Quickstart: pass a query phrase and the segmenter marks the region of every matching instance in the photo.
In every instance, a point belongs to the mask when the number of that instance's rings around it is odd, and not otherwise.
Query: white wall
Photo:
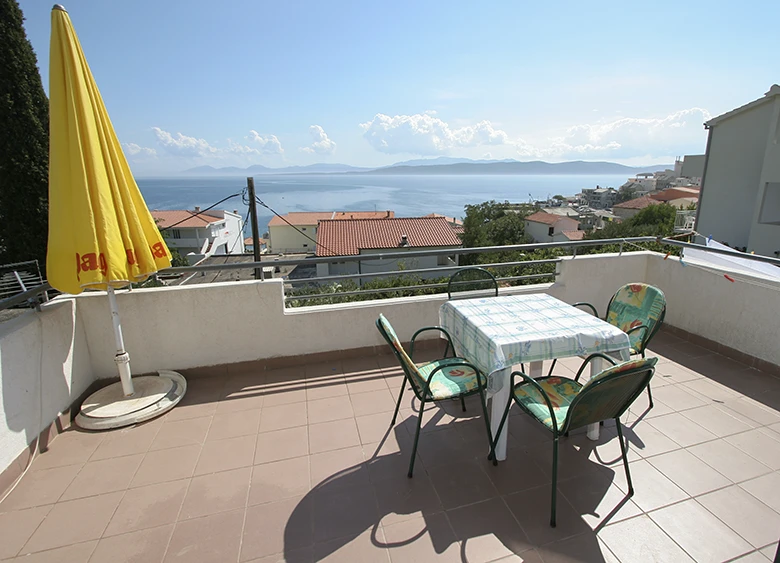
[[[269,227],[269,246],[272,253],[314,253],[316,250],[316,243],[308,239],[291,226],[285,225]],[[297,225],[298,229],[316,241],[317,239],[316,233],[317,225]]]
[[[699,216],[695,230],[705,236],[712,235],[715,240],[734,246],[748,246],[761,177],[773,107],[773,103],[764,103],[714,125],[711,131],[710,151],[699,201]]]
[[[529,236],[536,242],[552,242],[553,238],[548,233],[551,226],[546,224],[532,221],[525,220],[525,233]],[[553,234],[568,230],[577,230],[579,225],[577,220],[567,217],[561,217],[553,226]]]
[[[762,217],[762,207],[766,206],[763,217],[777,220],[780,216],[780,199],[777,194],[780,190],[780,148],[780,97],[775,97],[772,106],[766,150],[763,161],[763,166],[754,210],[752,226],[747,249],[766,256],[776,256],[776,252],[780,251],[780,220],[776,223],[760,222]],[[767,193],[768,185],[772,186],[771,191]]]
[[[0,324],[0,444],[0,471],[4,470],[58,415],[66,410],[77,397],[83,393],[94,380],[90,365],[88,348],[82,324],[76,317],[76,304],[74,299],[60,298],[43,306],[41,312],[29,311],[18,317]]]

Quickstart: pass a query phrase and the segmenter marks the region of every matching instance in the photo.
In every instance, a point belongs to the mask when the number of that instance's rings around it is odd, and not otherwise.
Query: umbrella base
[[[177,372],[161,369],[158,376],[133,377],[134,395],[125,398],[120,381],[97,391],[85,400],[75,421],[79,427],[90,430],[104,430],[127,426],[152,419],[172,409],[185,395],[187,384],[183,376]]]

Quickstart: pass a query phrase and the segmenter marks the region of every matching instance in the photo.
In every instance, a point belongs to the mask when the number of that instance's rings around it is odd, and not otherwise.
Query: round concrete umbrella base
[[[134,392],[132,396],[125,397],[120,382],[110,385],[92,394],[85,400],[75,421],[79,427],[90,430],[104,430],[127,426],[155,418],[173,408],[185,395],[187,384],[183,376],[177,372],[166,370],[159,370],[159,376],[144,376],[132,378]]]

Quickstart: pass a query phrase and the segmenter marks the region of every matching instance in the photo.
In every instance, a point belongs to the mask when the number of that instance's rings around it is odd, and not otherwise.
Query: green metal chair
[[[646,349],[650,341],[660,328],[665,317],[666,307],[666,301],[663,292],[654,286],[642,283],[632,283],[623,286],[615,293],[609,302],[604,320],[626,332],[629,336],[631,355],[640,355],[644,359]],[[597,318],[599,313],[592,304],[585,302],[577,302],[573,306],[587,306]],[[652,393],[649,384],[647,388],[650,409],[653,407]],[[555,359],[547,375],[551,376],[556,363]]]
[[[457,270],[449,279],[447,290],[449,299],[453,299],[453,293],[464,292],[472,292],[468,297],[473,297],[473,292],[482,291],[498,297],[498,283],[494,276],[488,271],[482,268],[476,267],[469,267]]]
[[[629,489],[628,498],[634,494],[621,424],[619,419],[648,384],[653,374],[657,358],[639,359],[618,364],[609,356],[597,352],[586,359],[573,380],[565,377],[551,376],[534,379],[521,372],[512,372],[511,377],[512,392],[499,425],[489,458],[496,465],[495,448],[513,401],[522,409],[546,427],[553,435],[552,493],[550,526],[556,527],[557,474],[558,456],[558,437],[572,430],[609,419],[615,419]],[[588,363],[596,358],[603,358],[613,365],[592,378],[584,386],[577,381]],[[515,384],[516,376],[522,377],[523,382]]]
[[[375,324],[379,331],[390,346],[404,371],[404,379],[402,383],[391,425],[395,424],[405,388],[409,383],[420,404],[416,429],[408,476],[412,477],[424,409],[426,402],[460,399],[465,412],[465,397],[479,393],[482,406],[489,444],[493,444],[485,398],[486,377],[476,367],[465,359],[455,356],[455,349],[449,334],[443,327],[425,327],[415,332],[411,340],[409,355],[405,350],[388,320],[381,313]],[[415,339],[422,333],[430,330],[442,332],[446,337],[447,343],[443,358],[418,365],[413,360]],[[453,356],[447,358],[447,353],[451,348]]]

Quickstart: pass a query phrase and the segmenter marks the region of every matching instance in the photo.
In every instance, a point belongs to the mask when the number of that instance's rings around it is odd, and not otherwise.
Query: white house
[[[456,266],[457,262],[457,250],[463,244],[446,217],[433,217],[323,220],[319,222],[317,257],[330,256],[336,258],[331,262],[317,264],[317,276],[357,274]],[[453,253],[449,255],[416,257],[405,259],[377,259],[370,256],[386,252],[435,250],[452,249]],[[365,255],[367,259],[353,262],[340,261],[337,257]],[[447,276],[452,272],[441,273],[431,272],[419,276],[426,278]],[[362,278],[366,281],[372,278]]]
[[[186,210],[153,210],[151,213],[157,225],[164,233],[167,245],[171,248],[175,248],[183,256],[192,255],[189,261],[196,261],[206,256],[232,254],[241,254],[245,252],[243,232],[243,218],[236,211],[212,210],[201,212],[199,207],[195,207],[194,211]]]
[[[540,211],[526,217],[524,221],[525,223],[525,234],[532,238],[536,242],[551,242],[564,239],[555,236],[564,231],[577,231],[579,227],[579,222],[575,219],[566,216],[548,213]]]
[[[764,96],[705,123],[709,134],[695,230],[705,236],[711,235],[716,240],[733,247],[744,247],[749,251],[768,256],[780,256],[780,85],[773,85]]]
[[[362,212],[356,211],[327,211],[325,212],[291,212],[283,216],[276,216],[268,223],[268,247],[271,253],[283,254],[288,253],[315,253],[316,249],[317,233],[318,224],[320,220],[332,220],[374,218],[390,218],[395,216],[393,211]]]
[[[614,205],[612,209],[613,214],[623,220],[632,217],[648,206],[660,204],[661,202],[654,199],[648,196],[641,196],[636,198]]]

